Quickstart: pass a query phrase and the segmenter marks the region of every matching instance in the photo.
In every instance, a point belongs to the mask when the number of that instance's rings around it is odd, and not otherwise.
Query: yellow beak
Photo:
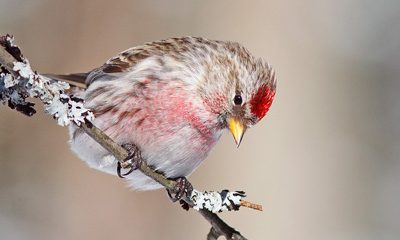
[[[246,127],[242,122],[234,118],[230,118],[228,121],[229,128],[232,134],[237,145],[238,148],[242,140]]]

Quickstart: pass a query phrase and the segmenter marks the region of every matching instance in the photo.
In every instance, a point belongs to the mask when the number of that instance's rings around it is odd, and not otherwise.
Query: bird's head
[[[267,113],[274,99],[276,87],[276,81],[274,72],[270,66],[262,60],[254,57],[243,47],[239,44],[235,43],[227,43],[225,55],[219,54],[213,57],[206,71],[207,76],[204,82],[201,90],[204,101],[211,111],[217,115],[219,126],[229,129],[233,136],[237,146],[239,146],[246,130],[260,121]]]

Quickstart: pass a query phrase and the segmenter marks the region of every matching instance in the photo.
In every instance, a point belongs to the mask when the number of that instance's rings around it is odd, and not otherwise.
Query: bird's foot
[[[193,190],[193,187],[191,183],[184,177],[179,177],[179,178],[172,179],[176,181],[176,184],[173,190],[167,190],[169,196],[172,201],[175,202],[182,199],[182,198],[185,194],[189,198]]]
[[[139,149],[136,145],[132,144],[122,144],[122,147],[126,149],[128,152],[128,156],[124,161],[123,166],[122,163],[118,161],[117,166],[117,173],[120,178],[123,178],[131,173],[135,170],[139,168],[143,161],[140,150]],[[122,168],[127,169],[129,170],[125,173],[122,173]]]

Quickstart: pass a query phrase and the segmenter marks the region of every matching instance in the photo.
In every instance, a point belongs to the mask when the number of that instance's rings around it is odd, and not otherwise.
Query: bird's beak
[[[246,127],[241,121],[235,118],[230,118],[228,121],[229,128],[232,134],[237,145],[238,148],[242,140]]]

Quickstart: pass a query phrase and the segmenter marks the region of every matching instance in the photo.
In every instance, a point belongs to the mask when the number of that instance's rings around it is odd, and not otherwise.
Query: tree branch
[[[207,236],[207,240],[214,240],[218,239],[219,236],[223,236],[227,239],[238,240],[247,240],[247,238],[246,238],[233,228],[231,227],[215,214],[203,209],[202,209],[198,212],[208,221],[209,221],[212,226],[208,235]]]
[[[118,144],[114,142],[111,138],[91,123],[91,122],[87,121],[80,127],[90,136],[107,150],[114,155],[119,162],[120,162],[122,167],[127,167],[127,162],[123,160],[127,159],[129,154],[127,150]],[[150,177],[155,180],[166,188],[171,190],[175,188],[176,183],[175,181],[167,178],[165,176],[154,171],[147,165],[145,161],[142,161],[139,168],[144,174]]]
[[[75,98],[64,95],[63,91],[69,87],[60,83],[54,83],[56,86],[51,86],[52,83],[47,79],[31,70],[28,62],[23,56],[19,48],[13,44],[13,38],[8,35],[0,38],[0,101],[8,101],[9,106],[13,108],[10,104],[28,106],[31,114],[24,113],[28,115],[32,115],[33,104],[31,105],[24,100],[28,97],[36,97],[41,99],[50,113],[57,119],[60,125],[67,125],[71,120],[79,126],[91,137],[107,150],[115,156],[123,168],[130,167],[126,160],[129,154],[127,150],[115,142],[108,136],[90,122],[93,116],[89,110],[83,108],[83,104],[79,105],[80,102]],[[185,196],[182,200],[189,206],[198,210],[201,214],[212,226],[212,227],[206,239],[216,239],[220,236],[224,236],[228,239],[246,239],[237,231],[226,223],[220,218],[214,212],[225,210],[237,210],[240,205],[256,209],[261,210],[261,206],[242,200],[244,196],[244,192],[230,192],[226,190],[220,193],[214,192],[204,193],[194,190],[189,196]],[[147,165],[145,161],[141,161],[139,168],[144,174],[150,177],[162,185],[167,189],[172,190],[176,187],[177,182],[167,178],[163,175],[156,172]],[[220,199],[220,202],[214,206],[206,206],[214,200],[216,193]],[[31,86],[36,84],[40,86],[47,85],[48,89],[36,89]],[[66,107],[66,113],[62,113],[55,105],[60,108]],[[205,208],[212,210],[213,212],[204,209]],[[28,89],[27,85],[33,89]]]

